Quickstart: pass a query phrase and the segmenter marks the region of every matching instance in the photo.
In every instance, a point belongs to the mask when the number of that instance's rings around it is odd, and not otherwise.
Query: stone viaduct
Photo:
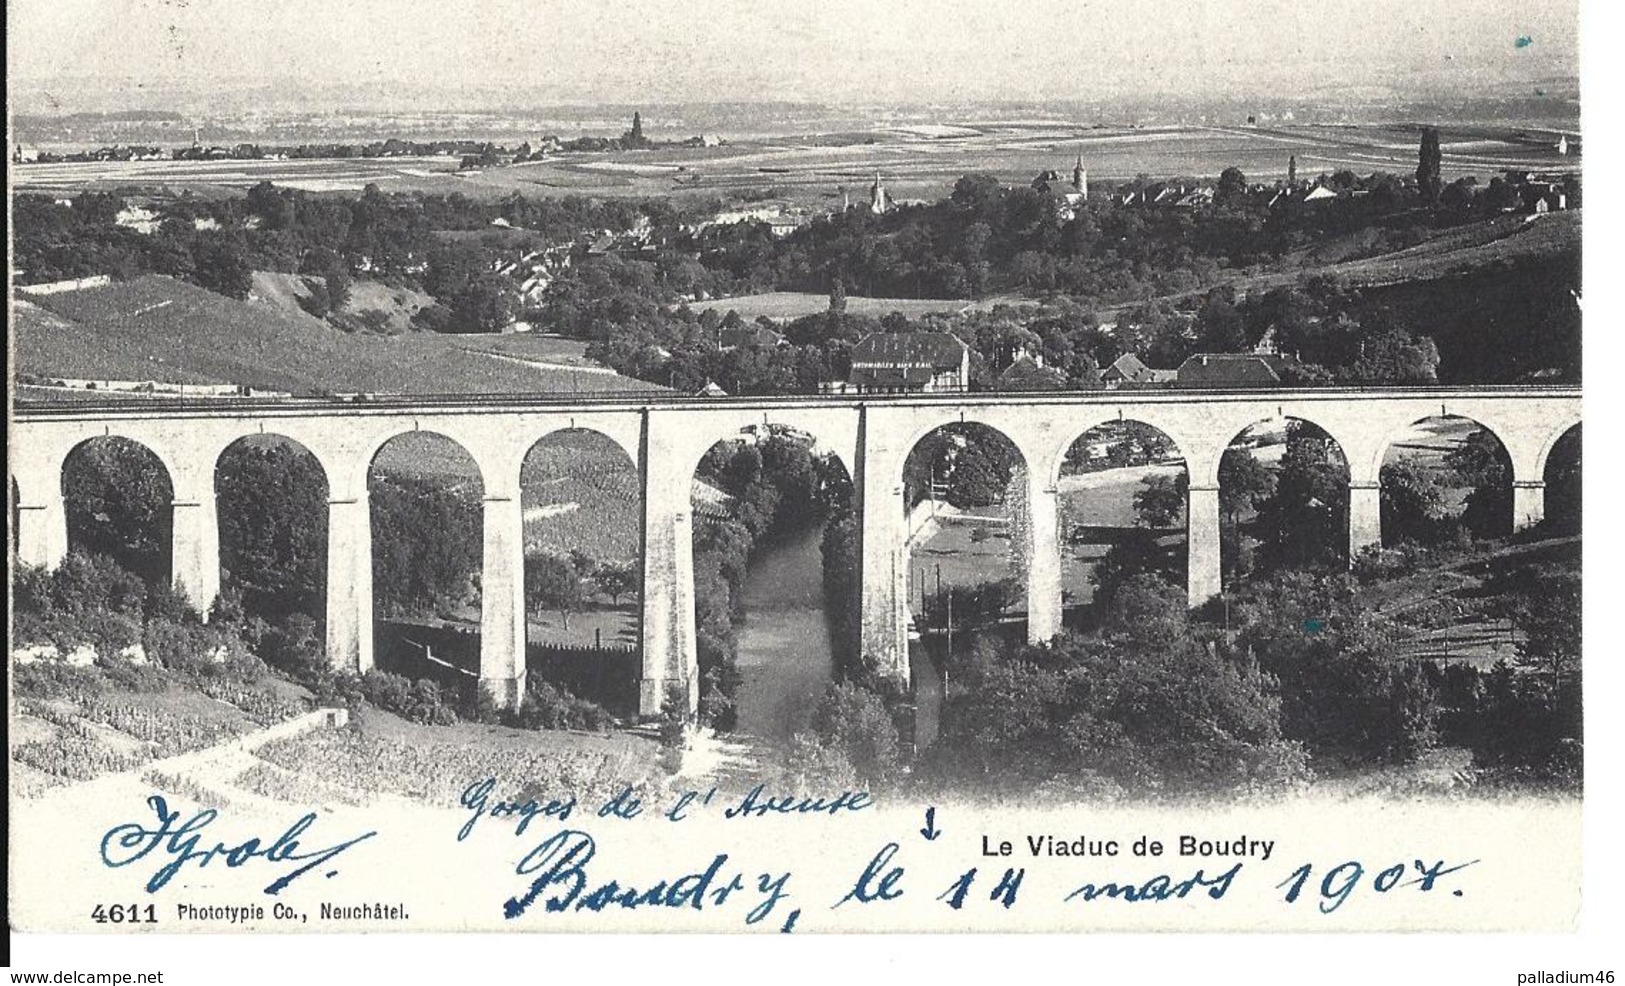
[[[376,452],[392,438],[413,431],[433,432],[455,441],[471,454],[482,476],[484,503],[480,680],[486,691],[503,704],[521,701],[525,668],[525,621],[520,470],[528,451],[549,433],[584,428],[609,437],[636,463],[644,491],[641,711],[657,712],[668,682],[682,683],[692,704],[697,697],[690,493],[695,468],[711,445],[754,426],[780,425],[806,433],[841,459],[853,478],[861,519],[862,644],[865,654],[900,677],[908,676],[904,461],[917,442],[939,426],[977,422],[1006,436],[1022,455],[1028,520],[1023,540],[1030,640],[1045,641],[1060,631],[1062,611],[1061,542],[1057,514],[1057,484],[1067,451],[1086,430],[1104,423],[1132,419],[1158,428],[1174,441],[1188,466],[1188,594],[1194,606],[1220,591],[1218,472],[1222,452],[1247,426],[1284,416],[1312,422],[1336,439],[1350,471],[1349,544],[1352,552],[1381,539],[1379,470],[1390,442],[1420,419],[1443,415],[1469,417],[1498,437],[1512,462],[1514,527],[1528,527],[1544,517],[1544,467],[1555,442],[1581,420],[1578,388],[1420,389],[1195,392],[1183,390],[877,397],[571,399],[488,398],[361,401],[210,402],[206,404],[37,405],[15,409],[9,449],[11,475],[17,485],[17,551],[20,562],[54,567],[69,547],[61,478],[68,453],[86,440],[120,435],[148,447],[168,470],[173,488],[172,572],[175,582],[200,609],[209,607],[221,586],[215,469],[222,452],[239,439],[264,434],[295,440],[317,458],[328,481],[327,654],[336,665],[361,670],[373,666],[373,605],[368,473]]]

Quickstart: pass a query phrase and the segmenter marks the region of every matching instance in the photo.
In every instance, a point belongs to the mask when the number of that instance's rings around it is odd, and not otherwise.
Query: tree
[[[528,607],[536,610],[553,609],[559,611],[564,630],[568,630],[569,613],[580,609],[583,599],[581,576],[567,558],[549,554],[529,556],[526,560],[525,573],[525,596]]]
[[[593,576],[601,590],[610,596],[614,605],[619,606],[619,597],[635,588],[640,580],[633,565],[629,563],[605,562],[598,566]]]
[[[252,270],[240,245],[234,240],[218,236],[199,237],[193,249],[196,279],[201,286],[232,298],[246,299],[252,286]]]
[[[245,612],[273,623],[295,612],[320,616],[326,574],[327,484],[320,464],[309,454],[290,445],[249,445],[244,442],[221,456],[216,472],[221,560],[232,584],[242,591]]]
[[[1348,470],[1334,441],[1294,421],[1288,423],[1288,443],[1277,473],[1274,494],[1258,505],[1258,527],[1265,552],[1276,566],[1299,567],[1320,564],[1345,555],[1347,547]]]
[[[372,518],[375,597],[387,611],[420,612],[448,603],[459,604],[469,599],[480,568],[481,530],[478,493],[455,484],[374,470],[368,484]]]
[[[1429,204],[1438,204],[1441,188],[1441,169],[1442,155],[1440,147],[1439,132],[1436,127],[1424,126],[1421,130],[1418,166],[1416,172],[1416,179],[1425,201]]]
[[[1413,459],[1403,459],[1383,465],[1381,471],[1381,523],[1384,542],[1392,544],[1408,541],[1425,545],[1436,538],[1444,515],[1444,487],[1436,473]]]
[[[1001,461],[975,441],[968,441],[954,459],[948,479],[947,501],[960,509],[984,506],[1002,501],[1012,473]]]
[[[1143,480],[1140,488],[1135,494],[1133,503],[1139,525],[1150,528],[1166,528],[1174,525],[1184,513],[1189,483],[1188,472],[1182,471],[1176,476],[1157,474],[1148,476]]]
[[[1273,494],[1275,487],[1275,474],[1246,448],[1226,448],[1222,456],[1219,473],[1220,490],[1219,495],[1221,508],[1229,525],[1234,526],[1238,524],[1242,513],[1256,508],[1257,504]]]
[[[1506,453],[1498,439],[1486,429],[1478,428],[1446,455],[1446,464],[1456,475],[1458,483],[1468,490],[1461,519],[1464,526],[1477,535],[1489,537],[1505,535],[1510,532],[1512,515],[1510,468]]]
[[[1245,177],[1242,171],[1233,165],[1224,169],[1220,175],[1215,190],[1215,203],[1221,205],[1230,205],[1240,202],[1245,195],[1247,186]]]
[[[1112,545],[1091,570],[1090,577],[1094,590],[1092,602],[1098,614],[1110,614],[1119,611],[1118,594],[1126,582],[1139,576],[1152,575],[1171,583],[1172,553],[1164,549],[1158,542],[1156,534],[1146,528],[1136,528],[1129,531]]]
[[[1242,318],[1232,302],[1216,293],[1208,297],[1197,317],[1198,348],[1203,352],[1222,353],[1242,352],[1250,346]]]
[[[1581,583],[1578,575],[1570,573],[1562,576],[1541,579],[1533,590],[1515,608],[1515,622],[1525,634],[1517,649],[1522,662],[1549,678],[1555,695],[1560,695],[1563,689],[1577,683],[1580,675],[1582,606]]]
[[[1276,474],[1256,458],[1247,448],[1226,448],[1221,458],[1219,474],[1219,498],[1221,513],[1222,562],[1226,574],[1244,573],[1251,568],[1251,561],[1244,556],[1245,543],[1240,526],[1242,514],[1254,510],[1275,492]]]

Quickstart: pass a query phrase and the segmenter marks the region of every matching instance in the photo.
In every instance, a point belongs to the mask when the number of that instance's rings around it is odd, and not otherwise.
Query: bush
[[[64,698],[79,700],[106,690],[108,682],[96,668],[77,667],[58,661],[37,661],[32,663],[15,665],[13,669],[13,685],[16,696],[20,698],[34,698],[46,700]]]
[[[283,670],[300,680],[324,672],[327,668],[325,648],[321,635],[321,627],[314,618],[302,613],[293,613],[265,630],[260,636],[258,652],[266,663]]]
[[[966,668],[955,676],[956,692],[947,696],[939,739],[927,756],[925,768],[941,780],[1018,794],[1048,785],[1061,790],[1191,793],[1287,787],[1303,783],[1310,775],[1304,750],[1281,730],[1281,703],[1274,693],[1274,681],[1252,661],[1226,656],[1215,643],[1198,641],[1178,592],[1143,574],[1123,583],[1102,638],[1060,637],[1051,645],[1004,649],[983,640],[973,648]]]
[[[1238,642],[1279,685],[1282,734],[1303,743],[1316,758],[1349,764],[1410,763],[1435,747],[1441,710],[1432,678],[1421,665],[1392,657],[1400,628],[1363,610],[1356,581],[1348,576],[1297,572],[1280,574],[1249,587],[1237,606]]]
[[[544,680],[539,675],[533,674],[528,677],[526,697],[521,707],[512,717],[513,724],[530,729],[608,731],[615,723],[614,717],[600,705],[574,696],[569,692]]]
[[[773,781],[776,789],[807,794],[857,789],[864,786],[864,782],[842,749],[827,745],[812,733],[802,732],[794,736]]]
[[[853,682],[837,682],[830,685],[814,712],[808,729],[793,738],[789,775],[800,783],[811,783],[820,778],[831,783],[866,785],[872,789],[884,787],[901,776],[904,757],[898,727],[881,694]]]
[[[362,675],[359,682],[361,695],[369,704],[413,722],[428,725],[453,725],[459,720],[458,714],[446,702],[438,684],[425,680],[414,681],[403,676],[372,668]]]
[[[701,724],[720,732],[732,731],[737,725],[738,710],[735,697],[741,677],[733,660],[727,660],[706,672],[702,678],[698,715]]]

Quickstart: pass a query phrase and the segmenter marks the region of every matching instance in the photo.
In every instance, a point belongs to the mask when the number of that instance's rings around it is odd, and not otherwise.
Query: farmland
[[[1081,153],[1094,181],[1124,181],[1138,176],[1210,176],[1233,164],[1255,179],[1285,178],[1289,156],[1297,155],[1300,176],[1340,170],[1408,172],[1415,167],[1416,128],[1406,125],[1294,126],[1267,128],[1235,126],[1106,127],[1064,122],[991,122],[928,128],[875,127],[848,132],[747,138],[717,147],[666,146],[625,153],[563,153],[539,162],[462,171],[453,157],[290,160],[158,161],[38,164],[17,168],[13,180],[17,190],[50,192],[137,187],[220,195],[264,181],[312,192],[357,192],[371,182],[385,191],[457,192],[483,198],[577,194],[604,196],[732,196],[744,190],[770,187],[798,206],[827,208],[840,202],[843,189],[858,201],[878,172],[895,198],[935,199],[947,194],[957,177],[975,171],[1019,183],[1046,169],[1066,167]],[[1575,165],[1555,152],[1556,131],[1518,128],[1472,128],[1445,139],[1442,166],[1446,178],[1514,169],[1550,169]]]

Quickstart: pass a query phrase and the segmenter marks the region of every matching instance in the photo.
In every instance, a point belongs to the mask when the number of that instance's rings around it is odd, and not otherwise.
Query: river
[[[737,693],[738,733],[764,742],[783,743],[804,726],[833,676],[833,657],[825,608],[822,577],[821,529],[815,529],[790,541],[766,546],[753,557],[744,583],[744,621],[737,629],[737,665],[742,677]]]

